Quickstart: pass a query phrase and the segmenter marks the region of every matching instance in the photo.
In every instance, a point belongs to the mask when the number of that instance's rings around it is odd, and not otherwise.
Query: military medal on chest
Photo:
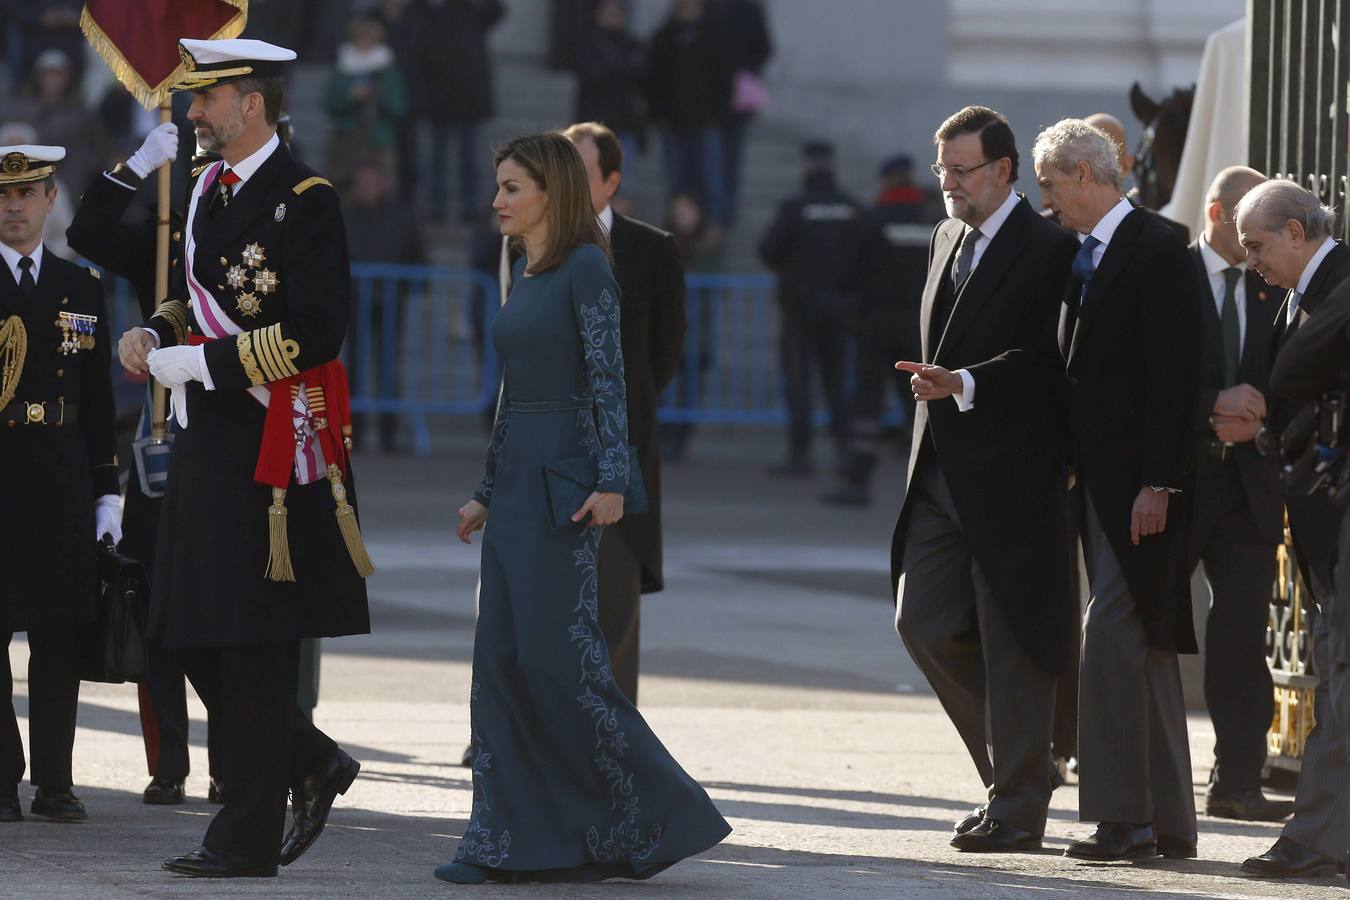
[[[97,316],[72,313],[61,311],[55,324],[62,332],[62,339],[58,350],[65,356],[84,350],[92,350],[95,344],[95,333],[98,320]]]
[[[227,270],[226,277],[230,287],[240,292],[236,296],[236,308],[243,315],[250,318],[255,317],[262,311],[262,296],[276,292],[280,282],[276,273],[262,266],[266,259],[266,250],[257,242],[246,244],[241,254],[241,264],[232,266]]]

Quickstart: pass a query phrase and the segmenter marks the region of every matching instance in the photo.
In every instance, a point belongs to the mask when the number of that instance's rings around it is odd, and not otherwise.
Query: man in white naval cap
[[[14,632],[27,632],[30,753],[31,813],[60,821],[86,820],[86,809],[73,792],[72,760],[78,702],[82,629],[97,620],[96,539],[106,534],[120,541],[120,504],[114,428],[115,410],[110,374],[111,352],[99,275],[63,259],[43,247],[43,228],[56,200],[55,164],[66,156],[62,147],[21,145],[0,147],[0,565],[0,680],[8,697],[0,713],[0,822],[20,822],[19,782],[25,772],[24,750],[13,705],[8,645]]]
[[[357,526],[346,437],[349,416],[345,378],[336,359],[350,313],[350,274],[338,198],[330,183],[296,161],[275,133],[284,95],[284,64],[296,57],[292,51],[256,40],[184,41],[179,42],[187,72],[176,88],[196,95],[188,114],[202,148],[222,155],[194,181],[183,231],[183,257],[170,292],[144,327],[127,331],[119,346],[122,364],[132,372],[148,372],[172,391],[172,408],[181,428],[173,446],[152,580],[150,637],[179,656],[219,729],[224,805],[209,826],[201,848],[163,863],[173,873],[207,877],[271,876],[305,852],[323,829],[335,797],[348,789],[361,766],[298,712],[296,694],[300,639],[367,633],[370,625],[364,576],[373,571]],[[287,789],[294,791],[294,823],[284,837]]]

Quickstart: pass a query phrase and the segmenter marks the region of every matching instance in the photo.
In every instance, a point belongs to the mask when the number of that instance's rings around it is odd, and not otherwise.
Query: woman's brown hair
[[[596,244],[610,257],[609,240],[592,205],[584,163],[573,143],[558,131],[514,137],[495,151],[493,165],[495,170],[508,158],[522,167],[548,197],[545,219],[549,229],[549,243],[542,259],[529,261],[528,270],[531,275],[557,268],[581,244]]]

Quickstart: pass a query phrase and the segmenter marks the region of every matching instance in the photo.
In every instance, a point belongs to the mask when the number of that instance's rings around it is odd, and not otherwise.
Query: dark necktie
[[[1225,283],[1221,314],[1222,339],[1224,348],[1225,386],[1230,387],[1238,383],[1241,353],[1241,331],[1236,296],[1236,288],[1243,271],[1236,267],[1228,267],[1223,272]]]
[[[221,210],[228,206],[233,196],[232,186],[243,180],[234,172],[227,168],[222,171],[216,182],[216,190],[209,210],[213,216]]]
[[[33,261],[29,256],[24,256],[19,260],[18,264],[21,271],[21,275],[18,283],[21,294],[26,297],[31,296],[36,287],[36,282],[32,271]]]
[[[1101,245],[1101,241],[1089,234],[1082,243],[1072,263],[1071,269],[1073,274],[1082,281],[1082,290],[1080,294],[1080,304],[1085,296],[1089,284],[1095,272],[1094,249]]]
[[[972,271],[975,249],[981,234],[979,230],[972,228],[967,228],[962,239],[957,257],[954,259],[951,274],[953,289],[953,293],[959,293]]]

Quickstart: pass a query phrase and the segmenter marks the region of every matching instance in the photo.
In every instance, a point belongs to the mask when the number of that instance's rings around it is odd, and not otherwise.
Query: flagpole
[[[171,177],[171,165],[166,161],[158,171],[155,303],[162,303],[167,299],[169,283],[170,211]],[[152,404],[151,439],[162,444],[167,438],[166,417],[166,391],[162,385],[152,380]],[[166,98],[159,107],[160,124],[171,121],[172,111],[170,98]]]

